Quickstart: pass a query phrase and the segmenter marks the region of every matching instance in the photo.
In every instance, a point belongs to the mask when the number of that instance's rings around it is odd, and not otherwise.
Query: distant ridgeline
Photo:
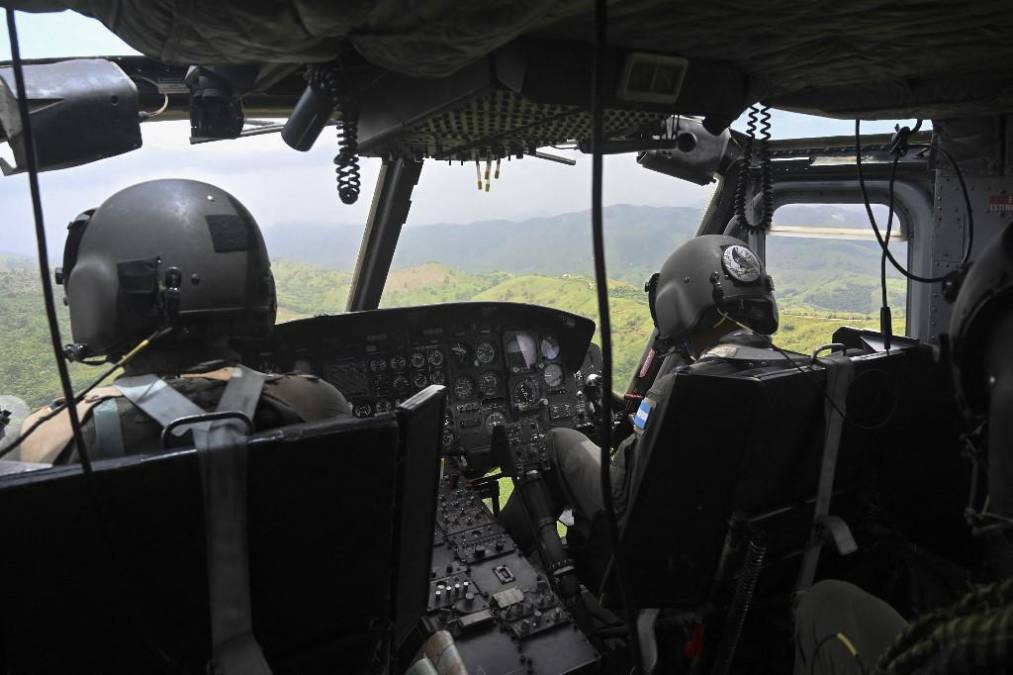
[[[587,212],[522,221],[407,227],[403,233],[381,305],[387,307],[473,300],[496,300],[548,305],[598,320],[592,273]],[[873,328],[878,325],[879,289],[879,255],[875,242],[781,238],[768,242],[768,254],[783,318],[777,341],[784,348],[806,352],[829,339],[832,330],[843,324]],[[606,208],[607,254],[614,339],[617,387],[623,387],[638,363],[652,327],[642,283],[677,245],[694,234],[701,215],[697,209],[618,206]],[[278,292],[278,321],[343,311],[362,229],[347,227],[311,227],[294,225],[283,232],[266,230]],[[30,258],[0,255],[0,327],[5,338],[0,355],[0,394],[18,395],[34,407],[54,399],[59,390],[35,264]],[[807,223],[868,227],[859,213],[833,207],[808,207],[800,217]],[[903,326],[904,284],[899,278],[889,278],[889,293],[897,327]],[[77,365],[71,368],[77,387],[95,377],[95,369]],[[67,311],[59,300],[65,342],[70,339]]]

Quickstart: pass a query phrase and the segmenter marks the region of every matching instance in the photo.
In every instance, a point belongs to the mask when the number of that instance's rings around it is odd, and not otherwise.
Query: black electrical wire
[[[51,281],[46,237],[38,178],[38,169],[28,104],[14,10],[7,8],[6,21],[9,35],[19,114],[22,124],[27,170],[33,210],[40,272],[47,320],[62,390],[65,401],[74,401],[74,394],[64,354]],[[80,422],[75,405],[68,405],[67,409],[74,440],[85,476],[91,481],[92,465],[83,438]]]
[[[952,277],[952,273],[931,277],[924,277],[911,272],[900,264],[889,250],[888,245],[881,233],[873,213],[864,177],[860,132],[860,126],[861,120],[855,119],[855,143],[857,176],[867,214],[878,243],[883,250],[884,255],[899,272],[908,279],[921,283],[936,283],[946,281]],[[968,232],[967,244],[961,262],[961,266],[965,266],[969,262],[972,251],[974,236],[974,229],[973,210],[971,206],[969,194],[961,169],[950,153],[943,148],[937,148],[945,156],[954,169],[962,190],[967,214]],[[893,189],[891,184],[890,197],[892,202]]]
[[[595,0],[593,13],[594,25],[593,73],[591,87],[591,144],[592,166],[591,205],[592,238],[603,369],[603,380],[600,428],[600,483],[612,555],[612,568],[628,628],[633,673],[643,672],[643,660],[635,618],[635,611],[629,604],[630,596],[619,544],[619,530],[611,484],[612,404],[612,344],[603,229],[603,104],[602,97],[606,86],[607,0]]]

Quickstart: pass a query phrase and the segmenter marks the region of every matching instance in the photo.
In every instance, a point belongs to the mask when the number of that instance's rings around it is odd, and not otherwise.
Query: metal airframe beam
[[[422,162],[400,159],[383,161],[378,177],[351,284],[346,311],[356,311],[376,309],[379,305],[401,230],[410,209],[412,193],[421,173]]]

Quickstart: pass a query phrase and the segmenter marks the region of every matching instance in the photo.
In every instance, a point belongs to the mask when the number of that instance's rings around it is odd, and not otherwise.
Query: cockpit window
[[[830,341],[834,330],[842,326],[879,330],[879,310],[881,306],[881,248],[875,239],[863,206],[850,204],[787,205],[776,211],[771,231],[766,238],[767,271],[773,276],[780,315],[780,328],[774,339],[781,348],[807,353]],[[899,335],[905,332],[907,281],[887,262],[887,298],[892,311],[894,331]],[[906,225],[898,222],[896,213],[890,243],[890,251],[900,261],[907,261]],[[886,227],[887,209],[876,204],[874,214],[881,229]]]

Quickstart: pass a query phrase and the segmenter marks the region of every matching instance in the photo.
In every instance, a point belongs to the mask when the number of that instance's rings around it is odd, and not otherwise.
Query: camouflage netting
[[[749,0],[702,0],[692,3],[657,0],[629,0],[610,3],[609,40],[617,45],[729,62],[749,76],[752,96],[782,107],[842,116],[882,117],[910,112],[938,118],[1013,109],[1013,27],[1008,0],[957,2],[950,0],[784,0],[772,3]],[[70,8],[96,17],[137,50],[162,61],[178,63],[278,62],[297,63],[330,60],[345,41],[376,66],[406,74],[429,77],[445,75],[524,34],[588,41],[591,27],[590,0],[487,0],[479,3],[450,0],[361,0],[331,3],[310,1],[222,0],[215,2],[163,0],[0,0],[0,4],[36,11]]]

